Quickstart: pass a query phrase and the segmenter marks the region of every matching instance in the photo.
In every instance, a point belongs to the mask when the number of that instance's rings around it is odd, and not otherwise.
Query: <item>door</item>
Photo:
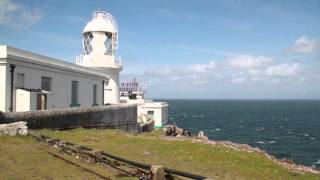
[[[46,110],[47,108],[47,95],[45,94],[37,94],[37,110]]]

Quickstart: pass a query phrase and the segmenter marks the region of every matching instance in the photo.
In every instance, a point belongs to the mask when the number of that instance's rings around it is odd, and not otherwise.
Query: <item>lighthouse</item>
[[[104,81],[104,103],[108,103],[113,104],[120,103],[119,90],[119,74],[122,69],[121,59],[115,55],[118,47],[118,29],[116,21],[112,15],[104,11],[99,10],[93,12],[92,19],[88,22],[84,28],[82,33],[83,41],[83,51],[82,55],[76,57],[76,64],[84,66],[98,70],[106,74],[108,78]]]

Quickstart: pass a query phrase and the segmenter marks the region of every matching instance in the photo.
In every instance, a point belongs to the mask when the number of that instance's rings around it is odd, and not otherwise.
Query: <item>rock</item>
[[[23,135],[24,136],[28,135],[28,127],[27,126],[23,126],[21,127],[17,130],[17,134],[19,135]]]
[[[141,124],[145,123],[151,120],[149,116],[145,114],[141,114],[143,115],[138,116],[138,123]]]
[[[280,161],[287,164],[294,164],[294,162],[292,160],[288,159],[283,159],[281,160]]]
[[[27,122],[20,121],[18,122],[7,124],[0,124],[0,135],[3,134],[12,136],[19,135],[27,135],[28,133],[28,131]]]
[[[154,130],[154,126],[155,122],[154,120],[151,120],[146,122],[142,124],[140,124],[140,125],[142,132],[152,132],[150,131]]]
[[[187,136],[191,136],[191,132],[189,132],[185,129],[183,129],[173,125],[167,125],[163,126],[162,130],[164,131],[166,136],[173,136],[178,137]]]
[[[151,168],[151,180],[165,180],[165,176],[164,167],[159,165],[153,165]]]
[[[171,125],[167,124],[168,125],[164,125],[162,128],[163,132],[167,132],[168,130],[173,128],[175,126]]]
[[[208,140],[208,137],[204,135],[204,132],[203,131],[199,131],[198,136],[199,139]]]

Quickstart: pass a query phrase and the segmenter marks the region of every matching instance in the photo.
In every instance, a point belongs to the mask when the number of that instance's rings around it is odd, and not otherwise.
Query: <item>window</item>
[[[24,87],[25,81],[24,83],[25,79],[25,75],[21,73],[17,73],[17,80],[16,87],[20,88],[24,88],[25,86]]]
[[[151,120],[154,120],[154,111],[147,111],[147,114]]]
[[[104,42],[106,49],[105,55],[113,55],[114,53],[113,54],[112,41],[112,34],[107,32],[105,33],[106,39]]]
[[[98,105],[97,100],[97,86],[95,83],[93,86],[93,105]]]
[[[41,88],[42,90],[51,91],[52,83],[52,78],[48,77],[41,77]]]
[[[83,42],[84,54],[87,55],[91,54],[91,53],[93,49],[91,42],[92,42],[93,38],[93,34],[90,32],[86,32],[88,33],[84,33],[83,38]]]
[[[71,94],[71,105],[74,106],[78,105],[78,90],[79,82],[77,81],[72,81]]]

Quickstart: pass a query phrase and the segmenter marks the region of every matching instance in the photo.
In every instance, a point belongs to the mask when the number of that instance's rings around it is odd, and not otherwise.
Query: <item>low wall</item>
[[[138,132],[137,115],[137,105],[111,105],[109,106],[102,106],[87,108],[71,108],[55,110],[24,112],[8,113],[0,112],[0,124],[7,123],[11,123],[19,121],[26,121],[29,129],[40,129],[44,128],[51,129],[65,129],[81,127],[113,128],[121,129],[132,132]]]

